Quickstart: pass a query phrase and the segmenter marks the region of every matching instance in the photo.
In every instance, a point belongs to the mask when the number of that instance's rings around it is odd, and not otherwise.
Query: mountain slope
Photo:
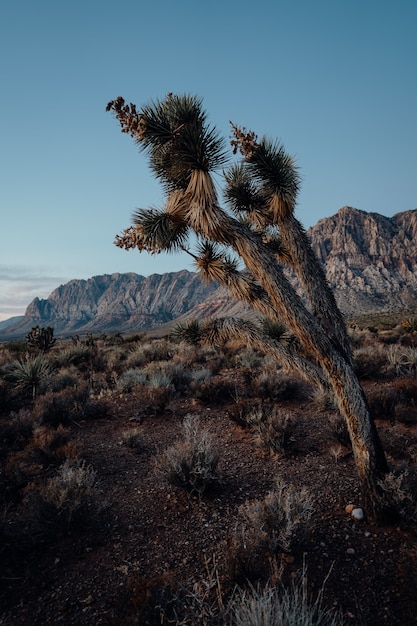
[[[73,280],[55,289],[46,300],[34,299],[29,305],[23,318],[0,328],[0,338],[5,339],[24,336],[34,325],[53,326],[56,334],[115,332],[134,332],[155,327],[164,327],[175,319],[206,318],[214,315],[251,316],[249,308],[232,300],[225,289],[202,283],[197,274],[184,270],[180,272],[145,277],[132,273],[96,276],[87,280]],[[349,207],[343,207],[333,216],[321,220],[307,232],[313,248],[325,268],[327,278],[342,312],[349,315],[417,308],[417,210],[399,213],[390,218],[374,213],[368,213]]]
[[[146,277],[131,273],[96,276],[87,280],[73,280],[55,289],[47,299],[35,298],[26,309],[25,316],[16,324],[6,327],[1,333],[1,338],[8,338],[22,336],[34,325],[53,326],[57,335],[61,334],[112,332],[135,332],[165,323],[183,314],[189,309],[202,302],[218,287],[214,284],[208,285],[201,282],[197,274],[185,270],[161,275],[156,274]]]
[[[335,294],[338,305],[345,314],[352,314],[417,307],[417,210],[399,213],[390,218],[374,213],[368,213],[349,207],[342,207],[335,216],[320,220],[308,233],[314,250],[326,269],[326,276]]]

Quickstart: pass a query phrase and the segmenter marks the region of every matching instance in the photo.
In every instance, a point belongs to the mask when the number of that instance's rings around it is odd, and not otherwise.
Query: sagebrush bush
[[[354,350],[354,363],[357,376],[361,379],[366,379],[379,378],[382,374],[384,366],[386,362],[386,355],[379,345],[373,345],[364,347]]]
[[[290,552],[296,541],[300,540],[314,512],[313,498],[305,487],[298,489],[294,486],[287,484],[279,477],[277,477],[273,488],[263,500],[248,501],[239,508],[239,513],[243,521],[242,526],[242,535],[244,543],[247,549],[259,550],[260,547],[269,551],[274,554],[278,551]]]
[[[26,491],[25,505],[31,512],[38,524],[40,532],[46,533],[61,530],[65,530],[84,523],[94,517],[102,508],[99,497],[97,475],[93,468],[81,459],[72,460],[68,459],[59,467],[55,476],[43,483],[29,485]]]
[[[256,425],[256,432],[259,444],[268,448],[271,452],[276,453],[285,452],[289,446],[295,439],[296,432],[299,428],[299,424],[293,415],[280,410],[276,407],[271,407],[265,414],[263,419]]]
[[[122,443],[128,447],[134,449],[138,450],[142,450],[146,447],[142,435],[142,429],[135,427],[123,431],[122,436]]]
[[[154,341],[136,345],[129,351],[126,361],[126,366],[132,368],[139,368],[149,363],[156,361],[170,360],[175,352],[175,350],[171,344],[165,340],[154,340]]]
[[[373,416],[376,419],[387,420],[394,422],[396,418],[396,408],[399,403],[400,399],[399,395],[395,389],[386,386],[382,388],[374,389],[368,391],[367,396],[368,403]]]
[[[282,373],[271,368],[263,368],[258,371],[252,372],[249,379],[252,392],[254,395],[266,399],[272,399],[276,401],[282,401],[290,399],[297,393],[298,387],[294,380],[290,379]]]
[[[199,418],[194,416],[186,416],[182,426],[183,436],[160,456],[156,463],[156,472],[164,479],[171,483],[182,487],[200,496],[210,487],[219,482],[219,477],[217,469],[219,460],[219,454],[217,445],[212,435],[201,423]]]
[[[145,384],[146,380],[146,376],[140,368],[129,368],[120,375],[117,380],[116,384],[118,389],[129,392],[137,386],[140,385]]]
[[[71,440],[71,434],[69,430],[61,425],[56,429],[51,428],[48,426],[40,426],[34,429],[32,443],[33,452],[35,460],[40,463],[45,467],[62,464],[67,459],[75,460],[79,455],[80,451],[80,447],[75,441]]]
[[[40,425],[48,424],[58,426],[59,424],[68,425],[72,423],[78,423],[83,420],[99,419],[108,415],[108,404],[103,400],[95,399],[90,396],[90,390],[88,384],[81,384],[75,388],[66,388],[60,391],[53,393],[49,392],[37,399],[33,409],[33,419]]]

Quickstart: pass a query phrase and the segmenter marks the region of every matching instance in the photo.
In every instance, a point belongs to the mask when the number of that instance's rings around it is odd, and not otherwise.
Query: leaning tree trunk
[[[359,476],[362,495],[368,517],[378,522],[382,522],[386,518],[380,483],[388,469],[382,446],[361,386],[348,356],[331,341],[314,315],[309,312],[284,275],[281,268],[270,251],[264,245],[261,238],[252,233],[239,222],[229,216],[210,200],[202,206],[192,200],[196,197],[192,192],[188,217],[195,232],[207,238],[231,246],[244,261],[248,269],[269,296],[272,308],[279,313],[284,322],[321,366],[333,391],[340,411],[345,418],[351,441],[354,458]]]

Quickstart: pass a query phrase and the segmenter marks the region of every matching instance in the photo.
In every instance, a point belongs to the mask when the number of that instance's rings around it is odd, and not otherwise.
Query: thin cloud
[[[27,307],[35,297],[43,298],[47,298],[53,290],[62,284],[68,281],[67,277],[43,274],[44,269],[40,268],[26,267],[0,266],[0,321],[15,316],[24,314]]]

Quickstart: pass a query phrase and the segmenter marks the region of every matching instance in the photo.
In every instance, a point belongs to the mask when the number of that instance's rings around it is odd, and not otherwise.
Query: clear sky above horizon
[[[114,247],[114,235],[129,226],[134,209],[163,205],[163,196],[158,183],[152,179],[145,158],[129,136],[121,133],[117,122],[105,109],[107,102],[120,95],[139,106],[170,92],[201,95],[212,124],[229,137],[229,120],[263,135],[281,139],[287,150],[297,158],[303,181],[296,215],[307,228],[346,205],[388,216],[417,207],[417,1],[405,0],[395,2],[324,0],[261,0],[257,2],[169,0],[109,2],[105,0],[75,0],[71,2],[17,0],[0,8],[0,68],[1,72],[0,171],[1,248],[0,253],[0,320],[22,313],[34,297],[46,298],[54,288],[72,279],[108,273],[132,271],[144,275],[193,268],[188,257],[168,255],[151,256]]]

